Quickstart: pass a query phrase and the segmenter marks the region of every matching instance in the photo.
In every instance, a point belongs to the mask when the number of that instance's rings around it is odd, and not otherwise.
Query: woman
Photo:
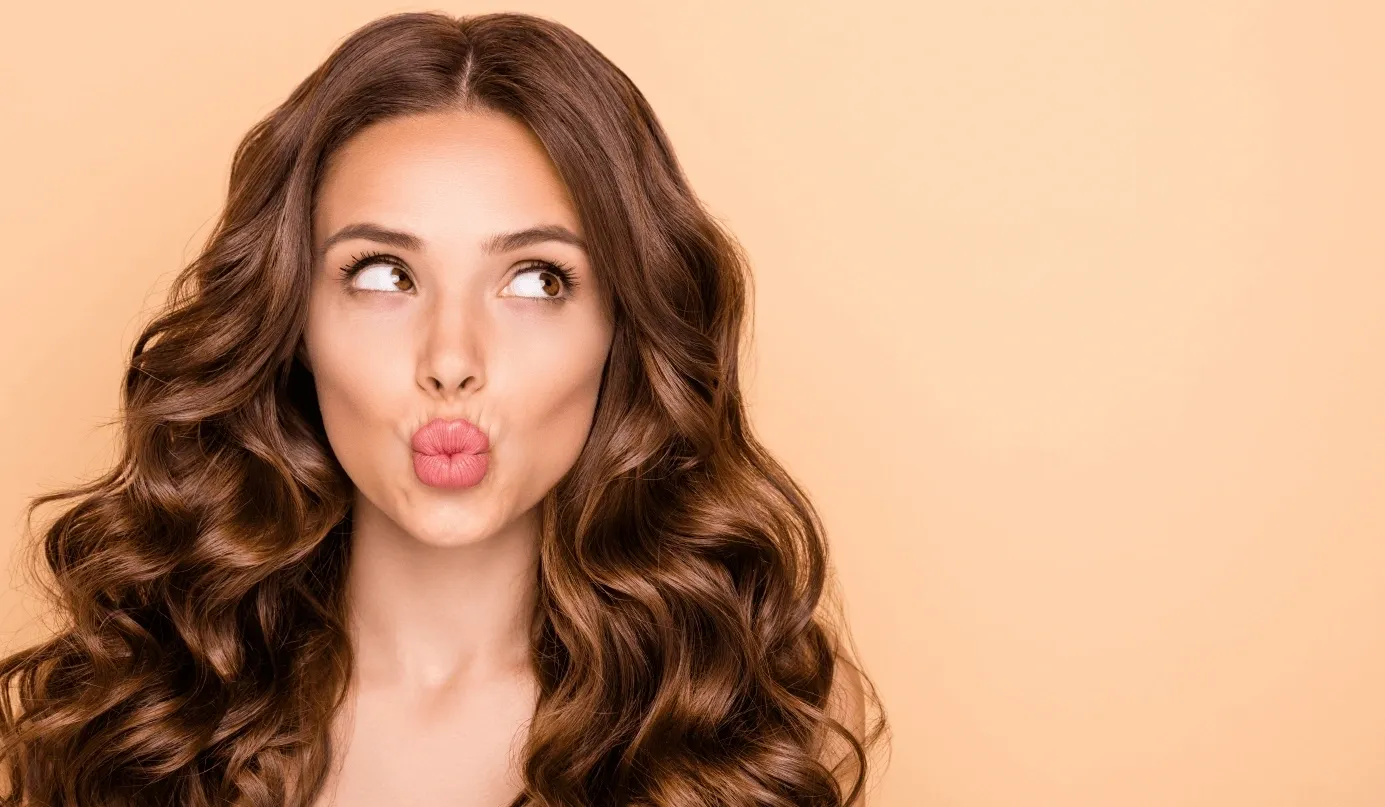
[[[821,615],[828,565],[821,524],[805,495],[749,432],[736,365],[748,284],[743,253],[698,204],[648,103],[624,74],[570,29],[534,16],[407,13],[379,19],[356,32],[241,142],[232,167],[228,203],[204,250],[175,281],[169,307],[137,339],[124,386],[124,449],[115,470],[92,483],[31,501],[76,500],[47,528],[42,547],[65,626],[52,640],[4,659],[0,755],[12,805],[210,805],[824,805],[862,804],[868,750],[885,734],[883,712],[867,727],[868,680],[846,657],[847,637]]]

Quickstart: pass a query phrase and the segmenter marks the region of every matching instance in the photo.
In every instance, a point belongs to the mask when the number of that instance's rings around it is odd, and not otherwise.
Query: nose
[[[463,393],[473,393],[485,384],[482,367],[484,329],[481,319],[454,302],[450,305],[436,307],[429,320],[423,350],[418,363],[417,382],[426,394],[446,400]]]

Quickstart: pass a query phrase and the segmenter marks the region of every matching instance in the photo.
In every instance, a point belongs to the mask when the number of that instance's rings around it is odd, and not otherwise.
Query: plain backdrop
[[[174,274],[195,254],[222,203],[231,154],[240,137],[359,24],[396,10],[531,11],[570,25],[621,66],[652,101],[701,197],[747,246],[756,274],[754,341],[747,345],[753,424],[821,507],[855,639],[895,727],[890,767],[873,789],[874,807],[1384,805],[1385,789],[1385,4],[1368,2],[982,0],[970,2],[628,1],[396,4],[359,0],[118,3],[9,4],[0,67],[0,233],[4,286],[0,298],[0,544],[13,585],[0,594],[0,628],[6,651],[41,636],[41,617],[16,568],[20,509],[29,496],[93,475],[110,461],[118,388],[129,347]]]

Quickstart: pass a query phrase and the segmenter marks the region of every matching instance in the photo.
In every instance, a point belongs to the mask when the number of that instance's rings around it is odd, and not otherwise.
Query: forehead
[[[313,218],[315,242],[344,225],[364,221],[409,228],[428,241],[462,238],[480,239],[494,232],[517,229],[540,223],[562,224],[580,234],[576,212],[569,193],[537,136],[523,123],[499,112],[450,110],[388,119],[371,125],[356,134],[331,156],[317,192]]]

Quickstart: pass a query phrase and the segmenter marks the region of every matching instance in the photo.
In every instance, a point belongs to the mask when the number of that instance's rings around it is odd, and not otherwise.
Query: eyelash
[[[536,259],[523,269],[521,273],[543,270],[560,277],[565,290],[565,294],[555,297],[525,298],[551,303],[563,302],[570,298],[573,292],[580,284],[574,271],[566,265],[557,261]],[[408,270],[402,261],[387,253],[375,251],[369,251],[352,257],[350,261],[338,270],[344,282],[349,282],[354,276],[367,267],[377,263],[387,263]]]

